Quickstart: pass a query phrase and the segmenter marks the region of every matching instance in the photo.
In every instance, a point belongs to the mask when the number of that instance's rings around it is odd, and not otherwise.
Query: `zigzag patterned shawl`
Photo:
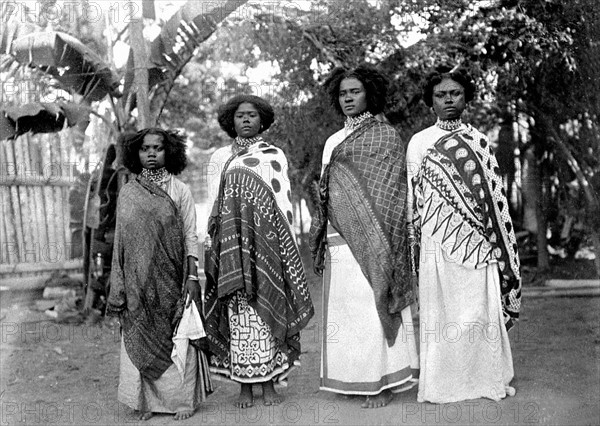
[[[320,183],[321,201],[311,227],[311,249],[316,266],[322,261],[323,247],[326,237],[327,220],[343,236],[373,289],[378,313],[389,346],[394,344],[401,322],[401,311],[414,301],[414,292],[410,278],[408,264],[406,213],[406,178],[405,145],[394,128],[373,118],[363,123],[333,150],[330,162],[324,171]]]
[[[415,224],[418,233],[427,222],[435,221],[433,233],[443,232],[442,243],[455,241],[450,253],[462,253],[462,262],[470,261],[477,265],[484,264],[495,259],[499,264],[503,312],[507,328],[511,328],[514,320],[518,318],[521,301],[521,285],[518,250],[503,183],[497,163],[489,142],[483,134],[470,126],[444,136],[425,154],[415,186],[415,203],[422,203],[422,217],[418,218],[418,213],[415,205]],[[433,188],[427,199],[423,199],[422,188],[426,184]]]
[[[183,223],[176,205],[165,191],[140,176],[123,187],[118,197],[117,220],[111,276],[111,285],[106,314],[119,316],[123,331],[123,338],[126,351],[132,362],[144,377],[153,380],[158,379],[171,364],[172,338],[178,305],[181,301],[185,259]]]
[[[205,270],[207,277],[206,310],[207,331],[211,352],[225,357],[229,350],[229,333],[227,315],[227,298],[238,290],[245,290],[249,303],[269,326],[274,337],[293,362],[300,354],[300,341],[297,335],[308,323],[314,311],[299,250],[293,238],[291,229],[292,215],[287,206],[285,215],[277,202],[276,194],[286,194],[285,198],[291,209],[289,186],[285,168],[280,166],[288,164],[280,150],[264,143],[252,149],[242,151],[237,159],[223,172],[218,197],[215,203],[209,225],[209,234],[214,242],[205,257]],[[270,178],[268,182],[257,171],[266,164],[270,167]]]

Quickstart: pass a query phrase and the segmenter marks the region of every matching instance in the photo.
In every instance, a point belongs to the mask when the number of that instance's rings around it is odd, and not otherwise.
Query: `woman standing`
[[[260,134],[271,126],[274,120],[274,110],[263,98],[249,95],[241,95],[233,98],[220,108],[218,118],[219,124],[232,139],[232,144],[216,151],[209,162],[219,171],[208,177],[209,201],[213,207],[209,224],[205,268],[207,279],[207,330],[211,351],[211,371],[225,376],[242,385],[236,406],[245,408],[253,406],[253,384],[259,382],[262,386],[264,405],[276,405],[282,401],[274,389],[274,381],[284,384],[293,365],[299,365],[300,345],[300,333],[314,313],[299,251],[294,238],[290,182],[287,173],[287,159],[280,149],[264,141]]]
[[[409,184],[409,229],[415,261],[413,270],[418,271],[421,343],[421,373],[417,400],[438,403],[452,402],[483,397],[498,400],[516,392],[509,384],[513,377],[513,364],[507,331],[518,317],[521,293],[517,247],[502,180],[489,142],[483,134],[460,120],[468,102],[473,99],[475,87],[466,71],[440,67],[427,78],[424,90],[424,99],[438,117],[436,124],[414,135],[407,150],[407,165]]]
[[[323,308],[323,335],[320,389],[342,394],[367,396],[363,408],[375,408],[387,405],[393,393],[412,388],[417,377],[418,359],[413,332],[410,305],[414,300],[408,265],[405,198],[406,192],[405,145],[392,127],[376,120],[374,116],[382,112],[386,97],[386,80],[378,71],[366,65],[352,70],[334,69],[325,84],[333,107],[347,118],[344,127],[326,141],[323,154],[323,169],[320,184],[320,206],[311,228],[311,246],[316,274],[324,273]]]
[[[208,392],[212,391],[208,375],[208,366],[203,354],[192,346],[188,346],[183,378],[172,360],[173,334],[185,300],[189,296],[187,306],[194,302],[201,308],[200,287],[197,276],[198,240],[196,230],[195,205],[189,187],[173,176],[183,171],[187,164],[185,138],[177,133],[157,128],[148,128],[140,131],[124,139],[124,165],[137,176],[123,187],[118,197],[117,218],[107,313],[119,317],[122,329],[120,376],[118,400],[140,412],[140,420],[148,420],[155,412],[174,413],[177,420],[189,418]]]

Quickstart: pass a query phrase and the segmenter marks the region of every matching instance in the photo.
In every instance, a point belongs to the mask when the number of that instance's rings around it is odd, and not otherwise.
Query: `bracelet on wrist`
[[[194,275],[188,275],[187,278],[187,280],[198,281],[199,281],[199,280],[198,276]]]

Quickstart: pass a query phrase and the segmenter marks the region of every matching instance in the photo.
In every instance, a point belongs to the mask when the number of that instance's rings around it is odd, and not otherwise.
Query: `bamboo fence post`
[[[64,244],[64,256],[65,260],[71,259],[71,250],[72,252],[70,233],[70,221],[69,198],[69,193],[70,187],[65,188],[61,187],[61,207],[60,216],[62,220],[62,224]],[[68,147],[71,146],[74,138],[74,131],[68,130],[65,134],[69,136],[67,143],[61,143],[61,155],[63,159],[62,178],[70,181],[72,186],[74,183],[73,162],[71,162],[70,153]]]
[[[54,218],[55,214],[54,209],[54,204],[53,187],[49,185],[43,185],[43,191],[44,209],[45,221],[47,229],[47,235],[45,244],[48,251],[50,243],[56,242],[56,231],[54,223]],[[44,157],[48,159],[44,166],[41,178],[44,182],[49,182],[52,180],[47,178],[53,173],[53,168],[55,160],[52,151],[52,144],[49,137],[45,137],[41,139],[43,142],[43,147],[46,154]]]
[[[34,196],[34,191],[32,187],[28,185],[19,186],[21,201],[22,205],[25,206],[26,220],[29,225],[31,240],[31,247],[27,247],[28,250],[34,249],[35,262],[40,262],[43,245],[41,235],[43,232],[38,221],[38,212],[35,207]],[[20,149],[19,149],[22,160],[22,176],[30,176],[35,180],[37,176],[36,170],[32,168],[32,162],[29,153],[29,147],[32,141],[31,133],[28,133],[17,139]]]
[[[9,198],[8,187],[1,186],[0,189],[0,205],[2,216],[0,220],[2,222],[0,244],[1,244],[0,251],[2,255],[0,258],[0,263],[14,263],[14,255],[12,251],[12,244],[10,244],[11,232],[9,229],[8,225],[12,218],[8,210]]]
[[[9,191],[10,205],[12,210],[12,214],[15,238],[13,241],[16,245],[16,263],[21,262],[22,254],[24,249],[23,226],[21,219],[21,212],[18,200],[18,189],[14,186],[10,186]],[[12,173],[8,173],[9,176],[16,176],[17,172],[18,164],[17,164],[14,150],[15,140],[10,140],[7,145],[7,160],[12,166]]]
[[[43,213],[42,207],[40,201],[41,193],[38,185],[29,185],[28,188],[29,192],[31,209],[30,213],[35,219],[36,229],[38,242],[42,243],[42,234],[45,233],[45,226],[41,226],[45,223],[40,221],[40,217]],[[36,149],[38,145],[36,138],[28,138],[26,149],[28,153],[29,169],[36,180],[41,178],[40,173],[39,154]]]
[[[16,233],[16,220],[12,211],[11,200],[10,187],[3,185],[1,189],[2,199],[2,218],[4,233],[3,249],[6,253],[5,258],[8,263],[16,263],[18,252],[17,238]],[[9,170],[10,166],[8,153],[10,141],[1,142],[0,153],[3,153],[3,158],[5,160],[1,163],[6,166],[2,169],[3,174],[1,179],[8,181],[9,177]]]
[[[54,202],[52,207],[53,215],[52,213],[53,225],[56,231],[55,236],[54,247],[48,247],[48,253],[54,255],[57,260],[65,261],[64,253],[66,249],[64,237],[62,210],[62,187],[52,184]],[[60,181],[63,177],[63,172],[64,162],[62,154],[62,140],[61,133],[65,131],[49,134],[49,139],[52,147],[55,153],[55,162],[51,182]]]
[[[45,138],[37,137],[36,150],[40,160],[37,169],[39,184],[39,189],[36,189],[36,203],[38,207],[38,219],[41,226],[43,226],[43,232],[40,238],[40,245],[44,246],[50,238],[50,225],[48,222],[48,209],[46,197],[46,187],[44,184],[45,180],[44,177],[45,169],[48,159],[48,155],[46,147],[46,142]]]

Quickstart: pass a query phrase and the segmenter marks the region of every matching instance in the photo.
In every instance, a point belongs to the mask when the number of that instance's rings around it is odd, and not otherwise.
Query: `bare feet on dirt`
[[[153,417],[153,413],[151,412],[137,412],[138,418],[139,420],[144,421],[148,420]]]
[[[265,406],[278,405],[281,403],[282,399],[276,392],[272,380],[269,381],[262,384],[263,396],[264,404]]]
[[[384,407],[392,400],[393,396],[390,390],[384,390],[379,394],[375,396],[367,396],[365,402],[360,406],[363,408],[377,408]]]
[[[253,397],[252,384],[241,384],[241,389],[239,397],[235,404],[236,407],[243,408],[251,408],[254,404]]]
[[[181,411],[177,411],[174,417],[174,420],[184,420],[189,418],[193,416],[194,414],[194,410],[179,410]]]

